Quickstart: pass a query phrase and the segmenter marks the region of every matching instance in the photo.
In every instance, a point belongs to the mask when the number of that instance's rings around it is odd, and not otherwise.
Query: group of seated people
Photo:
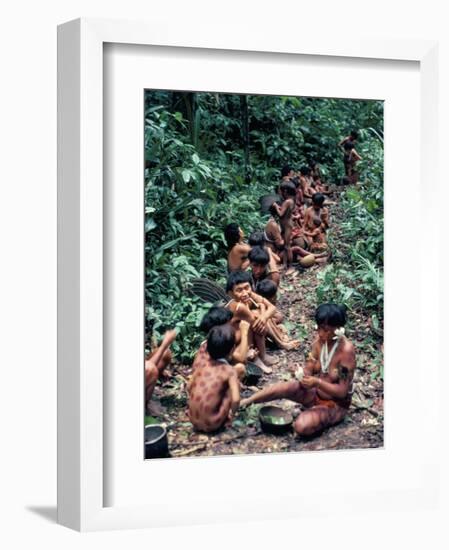
[[[254,299],[265,306],[265,300],[247,288],[245,282],[238,282],[245,272],[235,272],[240,274],[231,294],[241,297],[235,301],[236,307],[213,306],[202,320],[201,329],[208,335],[201,344],[192,365],[192,374],[188,383],[188,416],[195,429],[202,432],[211,433],[230,425],[237,410],[255,403],[262,403],[280,399],[287,399],[300,404],[304,409],[294,421],[294,431],[300,436],[311,436],[343,420],[350,406],[353,388],[353,379],[356,363],[354,346],[344,334],[346,315],[344,306],[330,303],[321,305],[316,309],[315,316],[317,333],[304,366],[298,364],[292,365],[296,369],[295,376],[288,381],[271,384],[242,400],[240,396],[241,381],[245,374],[245,366],[252,344],[264,340],[269,320],[273,318],[275,309],[267,307],[250,309],[249,304]],[[173,331],[169,331],[164,337],[160,353],[165,353]],[[146,361],[156,368],[154,358]]]
[[[329,226],[328,199],[329,187],[323,183],[320,168],[315,161],[296,172],[289,166],[283,166],[280,184],[275,188],[280,198],[274,197],[268,209],[271,216],[263,229],[252,233],[246,243],[244,233],[237,223],[229,223],[223,232],[228,246],[226,293],[230,297],[225,306],[213,306],[202,319],[200,329],[205,335],[192,364],[192,374],[188,383],[188,416],[195,429],[204,432],[213,432],[228,425],[239,407],[284,398],[300,403],[304,409],[293,424],[297,434],[306,436],[314,434],[342,420],[347,412],[351,401],[355,359],[354,345],[343,335],[346,315],[344,306],[330,303],[320,305],[316,310],[315,317],[317,333],[304,366],[295,364],[296,376],[289,381],[272,384],[241,401],[240,392],[249,360],[257,365],[268,375],[272,372],[276,359],[267,355],[267,340],[278,348],[290,351],[298,348],[299,341],[290,339],[282,323],[284,315],[276,308],[278,290],[282,274],[288,275],[295,260],[304,267],[326,262],[330,257],[326,236]],[[146,360],[146,403],[149,404],[156,382],[171,358],[169,348],[176,336],[175,331],[167,331],[161,344]],[[354,142],[346,138],[339,144],[343,146]]]

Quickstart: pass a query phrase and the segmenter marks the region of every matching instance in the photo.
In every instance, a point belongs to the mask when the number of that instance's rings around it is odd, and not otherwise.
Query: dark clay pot
[[[167,431],[163,426],[159,425],[147,425],[145,428],[145,459],[158,458],[164,458],[169,457]]]

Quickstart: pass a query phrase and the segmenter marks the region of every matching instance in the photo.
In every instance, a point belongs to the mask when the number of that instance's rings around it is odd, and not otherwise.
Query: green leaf
[[[157,225],[154,219],[152,218],[147,218],[145,222],[145,232],[147,232],[147,233],[151,231],[157,227]]]
[[[200,161],[199,157],[196,153],[192,155],[192,159],[195,165],[197,165]]]
[[[186,169],[182,171],[182,177],[185,183],[188,183],[190,181],[191,177],[191,172],[188,170]]]

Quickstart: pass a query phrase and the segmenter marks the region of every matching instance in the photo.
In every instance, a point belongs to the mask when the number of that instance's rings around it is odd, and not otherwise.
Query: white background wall
[[[360,0],[299,2],[286,0],[250,2],[229,0],[225,2],[171,1],[167,3],[135,0],[42,1],[19,0],[1,9],[0,164],[1,176],[0,229],[2,268],[0,272],[0,362],[1,451],[0,459],[0,547],[7,549],[32,545],[38,548],[95,548],[100,544],[110,548],[165,547],[193,548],[247,546],[264,548],[311,544],[316,548],[375,548],[380,545],[398,542],[410,548],[447,548],[449,537],[443,516],[430,511],[416,516],[403,515],[399,509],[397,516],[358,517],[345,523],[331,520],[325,528],[314,520],[219,527],[200,527],[167,530],[79,534],[55,525],[56,483],[56,30],[57,24],[81,16],[108,17],[130,19],[150,19],[156,15],[168,24],[171,18],[182,18],[194,33],[201,33],[201,27],[218,21],[229,26],[230,35],[235,22],[246,22],[249,33],[252,27],[283,28],[289,33],[301,33],[305,27],[320,33],[362,33],[392,37],[422,37],[441,40],[441,53],[445,61],[439,89],[447,104],[440,106],[441,124],[440,142],[442,154],[441,173],[445,173],[445,152],[449,150],[445,129],[449,123],[447,100],[449,96],[449,43],[443,1],[429,0],[422,2],[377,0],[368,2]],[[449,491],[447,474],[443,471],[446,502]],[[447,189],[435,209],[447,203]],[[424,376],[423,383],[429,384],[429,392],[436,389]],[[251,482],[238,490],[251,491]],[[447,388],[448,378],[444,373],[443,380]],[[442,280],[448,280],[446,267]]]

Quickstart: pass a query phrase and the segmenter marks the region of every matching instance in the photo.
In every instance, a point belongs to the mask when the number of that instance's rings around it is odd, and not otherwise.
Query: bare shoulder
[[[356,358],[355,347],[352,342],[345,338],[343,344],[341,351],[341,360],[344,361],[345,365],[350,368],[355,368]]]
[[[312,345],[312,349],[311,351],[315,358],[318,358],[321,348],[320,342],[318,337],[316,337],[313,341]]]

